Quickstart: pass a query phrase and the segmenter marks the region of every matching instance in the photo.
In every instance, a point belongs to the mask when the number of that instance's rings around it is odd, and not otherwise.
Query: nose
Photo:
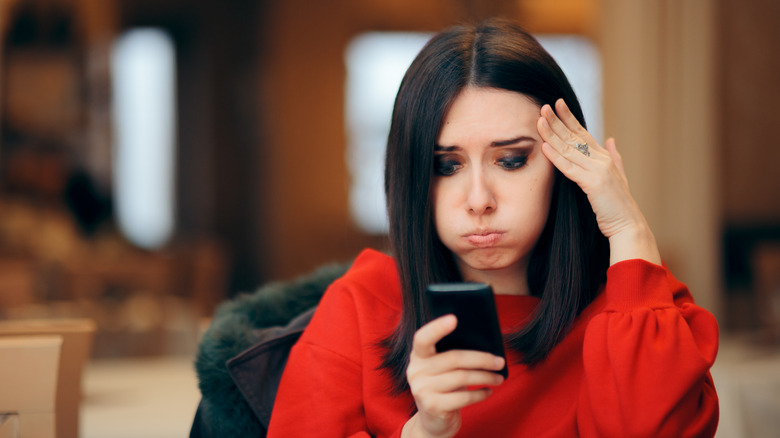
[[[469,213],[479,215],[492,213],[496,208],[496,201],[489,182],[480,170],[475,170],[472,174],[468,195],[467,202]]]

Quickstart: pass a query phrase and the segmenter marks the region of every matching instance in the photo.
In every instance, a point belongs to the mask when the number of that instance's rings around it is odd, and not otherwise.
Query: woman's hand
[[[430,322],[419,329],[414,336],[413,346],[407,371],[407,378],[418,412],[405,424],[402,437],[451,437],[457,433],[461,425],[460,411],[465,407],[484,400],[491,395],[490,386],[497,386],[503,382],[503,376],[490,370],[500,371],[504,365],[504,359],[484,352],[459,350],[437,353],[435,347],[436,343],[455,329],[458,321],[454,315],[446,315]]]
[[[579,185],[587,196],[595,214],[601,231],[610,241],[610,265],[626,259],[641,258],[657,264],[662,263],[655,240],[643,215],[630,193],[621,157],[617,151],[614,139],[608,139],[603,147],[580,125],[563,100],[559,99],[555,104],[555,113],[549,105],[544,105],[541,109],[541,116],[538,121],[537,128],[544,142],[542,146],[543,153],[565,176]]]

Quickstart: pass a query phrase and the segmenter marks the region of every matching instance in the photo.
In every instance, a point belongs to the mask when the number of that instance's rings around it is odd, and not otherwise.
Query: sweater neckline
[[[506,333],[515,329],[522,323],[527,321],[537,306],[540,300],[538,297],[523,295],[494,295],[497,311],[502,332]]]

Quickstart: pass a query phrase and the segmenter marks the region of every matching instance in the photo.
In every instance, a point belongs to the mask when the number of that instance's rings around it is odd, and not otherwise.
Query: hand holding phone
[[[455,349],[484,351],[506,359],[492,288],[488,285],[483,283],[449,283],[428,285],[426,294],[431,312],[434,318],[449,314],[454,314],[458,322],[454,331],[440,340],[436,345],[437,352],[441,352]],[[508,368],[506,364],[504,368],[497,372],[507,378],[508,374]]]

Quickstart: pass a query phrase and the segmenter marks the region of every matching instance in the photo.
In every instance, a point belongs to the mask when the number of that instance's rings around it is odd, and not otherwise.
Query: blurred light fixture
[[[164,245],[172,236],[174,225],[174,161],[176,146],[175,124],[176,120],[175,91],[176,87],[175,52],[173,41],[165,31],[153,28],[136,28],[123,33],[114,45],[111,59],[114,141],[113,158],[114,194],[116,213],[121,231],[130,241],[143,248],[154,249]]]
[[[382,234],[387,232],[388,226],[384,189],[384,156],[394,100],[402,78],[415,56],[430,38],[432,34],[397,32],[372,32],[359,35],[353,39],[346,51],[347,78],[346,85],[346,128],[348,137],[347,162],[351,177],[350,206],[352,216],[359,228],[370,234]]]

